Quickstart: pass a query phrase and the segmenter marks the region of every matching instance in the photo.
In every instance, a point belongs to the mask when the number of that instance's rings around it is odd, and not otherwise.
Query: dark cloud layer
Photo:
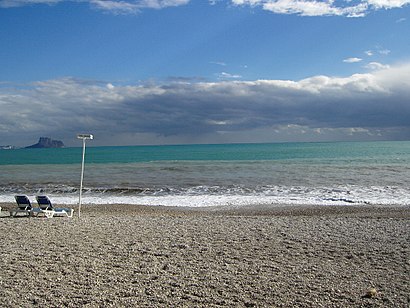
[[[187,142],[236,142],[300,140],[343,140],[406,139],[410,138],[410,65],[406,64],[366,74],[358,74],[343,78],[318,76],[298,81],[275,80],[204,82],[170,82],[166,84],[132,85],[119,85],[66,78],[38,82],[22,87],[3,86],[0,90],[0,144],[16,144],[15,140],[20,140],[18,145],[33,141],[40,136],[50,136],[63,139],[68,145],[73,144],[73,136],[79,132],[92,132],[97,136],[96,144],[182,143]]]

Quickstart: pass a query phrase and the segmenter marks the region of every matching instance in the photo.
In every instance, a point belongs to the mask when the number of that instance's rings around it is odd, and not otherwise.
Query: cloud
[[[90,0],[90,4],[94,6],[96,8],[101,10],[108,11],[114,14],[130,14],[137,13],[141,8],[140,6],[135,3],[124,2],[105,0]]]
[[[224,62],[218,61],[211,61],[210,64],[213,64],[221,66],[225,66],[228,65]]]
[[[263,6],[264,9],[275,13],[288,14],[295,14],[303,16],[333,16],[331,15],[339,16],[358,17],[362,17],[367,8],[366,4],[361,3],[355,6],[339,7],[333,6],[333,1],[316,1],[294,0],[280,0],[278,1],[270,1],[266,2]]]
[[[29,144],[40,136],[49,136],[63,140],[69,145],[76,133],[84,131],[94,133],[96,137],[95,144],[120,144],[204,142],[235,142],[289,140],[297,140],[359,138],[367,140],[374,138],[391,139],[410,138],[410,105],[408,99],[410,95],[410,63],[378,70],[365,74],[356,74],[346,77],[315,76],[298,81],[286,80],[273,80],[202,82],[175,82],[163,84],[148,84],[126,85],[68,78],[35,82],[25,87],[0,87],[0,140],[6,144],[14,144],[16,140],[25,145]]]
[[[387,69],[391,66],[384,64],[383,64],[376,62],[371,62],[366,65],[365,64],[365,68],[373,70],[380,70]]]
[[[242,78],[242,76],[237,74],[232,74],[224,72],[220,72],[222,73],[218,74],[218,79],[238,79]]]
[[[387,9],[403,7],[404,6],[410,4],[410,1],[408,0],[368,0],[367,2],[372,6],[376,8],[377,9]]]
[[[76,2],[89,3],[93,7],[97,9],[115,14],[134,14],[138,12],[143,9],[161,9],[165,8],[170,7],[180,6],[188,4],[190,0],[121,0],[0,0],[0,7],[7,8],[31,5],[40,4],[49,4],[47,5],[56,4],[62,2]]]
[[[320,0],[232,0],[226,1],[238,6],[260,7],[264,10],[279,14],[294,14],[304,16],[335,16],[362,17],[374,10],[400,8],[410,4],[410,0],[363,0],[358,2],[349,0],[336,1],[332,0],[318,1]],[[163,8],[180,6],[188,4],[191,0],[0,0],[0,7],[6,8],[39,4],[56,4],[60,2],[81,2],[88,3],[93,7],[97,9],[115,14],[134,14],[143,9],[163,9]],[[208,0],[209,5],[215,5],[223,0]]]
[[[115,86],[113,84],[109,83],[107,84],[106,85],[107,89],[113,90],[114,88],[115,90]]]
[[[136,13],[143,9],[161,9],[169,7],[173,7],[177,6],[186,5],[191,0],[151,0],[129,1],[107,0],[89,0],[90,4],[96,8],[102,10],[115,14],[131,14]]]
[[[409,4],[410,0],[366,0],[358,3],[349,0],[336,2],[331,0],[327,1],[303,0],[232,0],[232,4],[240,6],[250,6],[254,7],[259,6],[263,9],[278,14],[295,14],[303,16],[337,16],[358,17],[362,17],[371,11],[375,10],[384,9],[400,8]]]
[[[353,57],[345,59],[344,58],[343,62],[348,63],[354,63],[361,62],[362,60],[361,58]]]
[[[53,5],[51,4],[56,4],[65,0],[1,0],[0,3],[0,8],[8,8],[24,6],[29,5],[44,4]]]
[[[188,4],[191,0],[141,0],[139,1],[132,1],[134,2],[142,8],[146,8],[159,9],[170,7],[175,7],[184,5]]]
[[[376,46],[375,49],[375,51],[372,50],[368,50],[364,52],[366,55],[370,57],[375,55],[375,53],[380,54],[378,55],[386,56],[390,54],[391,52],[391,50],[384,48],[383,48],[380,46]]]
[[[387,55],[390,54],[391,51],[387,49],[382,49],[378,50],[379,54],[383,55]]]

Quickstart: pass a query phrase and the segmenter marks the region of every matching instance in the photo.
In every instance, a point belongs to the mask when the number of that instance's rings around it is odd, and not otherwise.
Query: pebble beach
[[[0,216],[0,307],[410,307],[410,207],[298,206],[207,208],[182,208],[127,205],[88,205],[83,207],[79,219],[77,208],[73,218],[10,218],[7,213],[15,204],[3,204]]]

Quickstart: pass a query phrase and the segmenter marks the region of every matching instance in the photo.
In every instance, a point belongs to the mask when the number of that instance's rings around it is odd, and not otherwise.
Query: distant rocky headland
[[[30,146],[25,147],[28,148],[62,148],[64,147],[64,143],[62,141],[58,140],[54,140],[50,138],[46,137],[40,137],[38,142],[37,143]]]
[[[33,148],[61,148],[65,147],[64,143],[62,141],[58,140],[54,140],[48,137],[40,137],[38,142],[35,144],[25,147],[19,147],[12,145],[0,145],[0,150],[11,150],[23,148],[28,148],[26,149]]]

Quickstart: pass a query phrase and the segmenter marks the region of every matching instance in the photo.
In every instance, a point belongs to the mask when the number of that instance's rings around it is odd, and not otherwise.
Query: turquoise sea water
[[[333,143],[297,143],[151,146],[107,147],[87,147],[84,186],[84,203],[122,203],[183,206],[212,206],[219,205],[234,206],[258,204],[351,204],[410,205],[410,189],[407,184],[410,174],[410,142],[337,142]],[[47,194],[58,203],[73,204],[77,202],[81,167],[81,148],[64,148],[60,149],[21,149],[0,151],[0,202],[12,202],[14,194],[23,193],[33,197],[37,194]]]

